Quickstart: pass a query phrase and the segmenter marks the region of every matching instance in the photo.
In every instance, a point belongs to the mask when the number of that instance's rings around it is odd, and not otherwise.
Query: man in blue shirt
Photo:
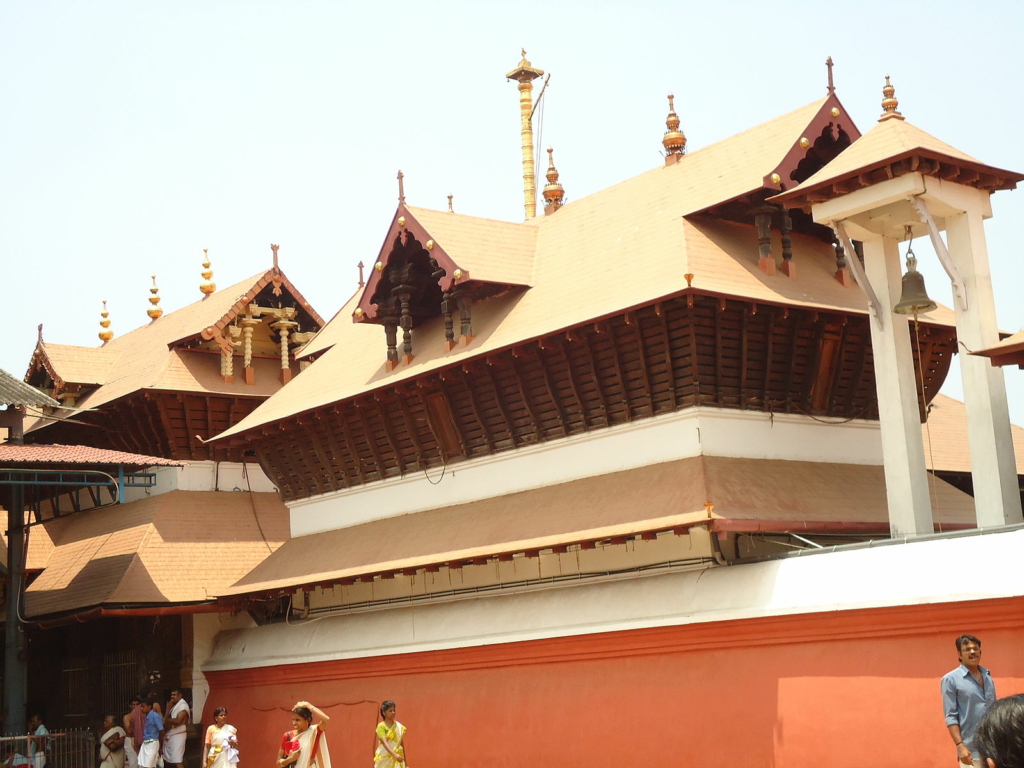
[[[164,720],[154,709],[155,700],[148,697],[142,705],[142,710],[145,717],[143,733],[143,740],[138,750],[138,763],[141,768],[156,768],[160,752],[160,746],[164,730]]]
[[[956,745],[959,764],[981,766],[978,750],[974,743],[974,736],[977,726],[989,705],[996,700],[995,686],[988,669],[980,666],[981,652],[981,641],[974,636],[965,634],[957,638],[955,642],[960,663],[959,667],[948,673],[941,679],[941,688],[946,725]]]

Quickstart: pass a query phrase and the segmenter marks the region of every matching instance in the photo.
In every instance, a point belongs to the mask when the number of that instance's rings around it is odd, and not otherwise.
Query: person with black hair
[[[981,759],[981,768],[1024,768],[1024,693],[996,700],[988,709],[978,725],[974,735],[974,742]]]
[[[138,763],[141,768],[156,768],[160,753],[160,747],[165,733],[164,720],[155,709],[156,700],[150,696],[142,702],[142,712],[144,716],[144,723],[142,741],[138,750]]]
[[[292,718],[293,730],[285,733],[281,745],[277,762],[278,768],[287,768],[292,765],[296,768],[331,768],[331,760],[324,729],[331,718],[322,711],[305,700],[296,703],[292,710]],[[314,716],[319,717],[319,722],[313,723]]]
[[[981,641],[973,635],[964,634],[956,638],[955,643],[960,665],[942,677],[941,689],[946,725],[956,746],[958,762],[963,765],[978,765],[979,755],[974,742],[975,731],[988,706],[996,699],[995,685],[988,669],[980,666],[981,652]]]
[[[396,711],[395,701],[387,700],[381,704],[380,711],[383,721],[376,726],[376,734],[378,742],[374,757],[374,768],[407,768],[404,738],[407,728],[395,719]]]

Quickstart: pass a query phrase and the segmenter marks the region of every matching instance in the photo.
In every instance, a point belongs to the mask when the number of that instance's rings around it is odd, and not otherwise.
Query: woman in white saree
[[[332,768],[326,736],[324,729],[330,718],[322,711],[307,701],[299,701],[292,710],[292,722],[294,730],[285,734],[279,751],[278,768],[286,768],[290,766],[297,768]],[[314,716],[319,718],[319,722],[313,723]]]
[[[233,768],[239,761],[237,730],[234,726],[227,724],[227,710],[223,707],[219,707],[214,710],[214,724],[210,725],[206,733],[205,742],[205,751],[206,757],[205,768]]]
[[[377,747],[374,756],[374,768],[408,768],[405,759],[405,745],[404,740],[406,728],[395,719],[396,711],[396,705],[394,701],[387,700],[382,703],[380,711],[384,719],[376,727]]]

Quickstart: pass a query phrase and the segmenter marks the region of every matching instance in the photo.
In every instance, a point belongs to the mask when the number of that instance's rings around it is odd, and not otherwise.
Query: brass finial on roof
[[[542,193],[545,200],[545,215],[549,215],[553,213],[563,206],[564,196],[564,187],[558,182],[559,174],[553,162],[553,149],[548,147],[549,164],[546,176],[548,183],[544,188]]]
[[[448,202],[448,211],[449,213],[453,213],[453,196],[454,195],[450,194],[447,196]]]
[[[206,297],[216,291],[216,284],[212,282],[213,272],[211,268],[211,263],[208,256],[208,249],[204,247],[203,252],[204,252],[203,271],[200,273],[204,280],[200,285],[200,290]]]
[[[147,315],[154,321],[163,315],[163,309],[159,306],[160,300],[156,279],[156,275],[151,275],[153,283],[149,290],[151,294],[148,300],[151,306],[147,311]]]
[[[684,153],[687,140],[684,133],[680,129],[680,120],[674,109],[674,94],[668,94],[669,112],[666,122],[667,130],[664,134],[662,142],[666,152],[666,165],[675,164]]]
[[[114,337],[114,332],[110,328],[111,322],[109,318],[109,313],[107,309],[107,300],[102,300],[103,309],[101,312],[101,318],[100,322],[101,330],[98,335],[99,338],[104,344],[109,341]]]
[[[884,98],[881,104],[884,110],[879,120],[879,122],[889,119],[894,119],[905,120],[904,116],[897,110],[898,104],[898,100],[894,97],[895,89],[890,82],[890,75],[885,76],[886,83],[882,90]]]

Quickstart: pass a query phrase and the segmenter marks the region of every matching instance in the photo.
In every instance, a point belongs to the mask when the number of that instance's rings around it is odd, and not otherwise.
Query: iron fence
[[[45,749],[40,752],[30,745],[31,736],[0,736],[0,765],[10,768],[95,768],[98,764],[98,756],[96,734],[90,729],[68,729],[51,733],[46,738]]]

